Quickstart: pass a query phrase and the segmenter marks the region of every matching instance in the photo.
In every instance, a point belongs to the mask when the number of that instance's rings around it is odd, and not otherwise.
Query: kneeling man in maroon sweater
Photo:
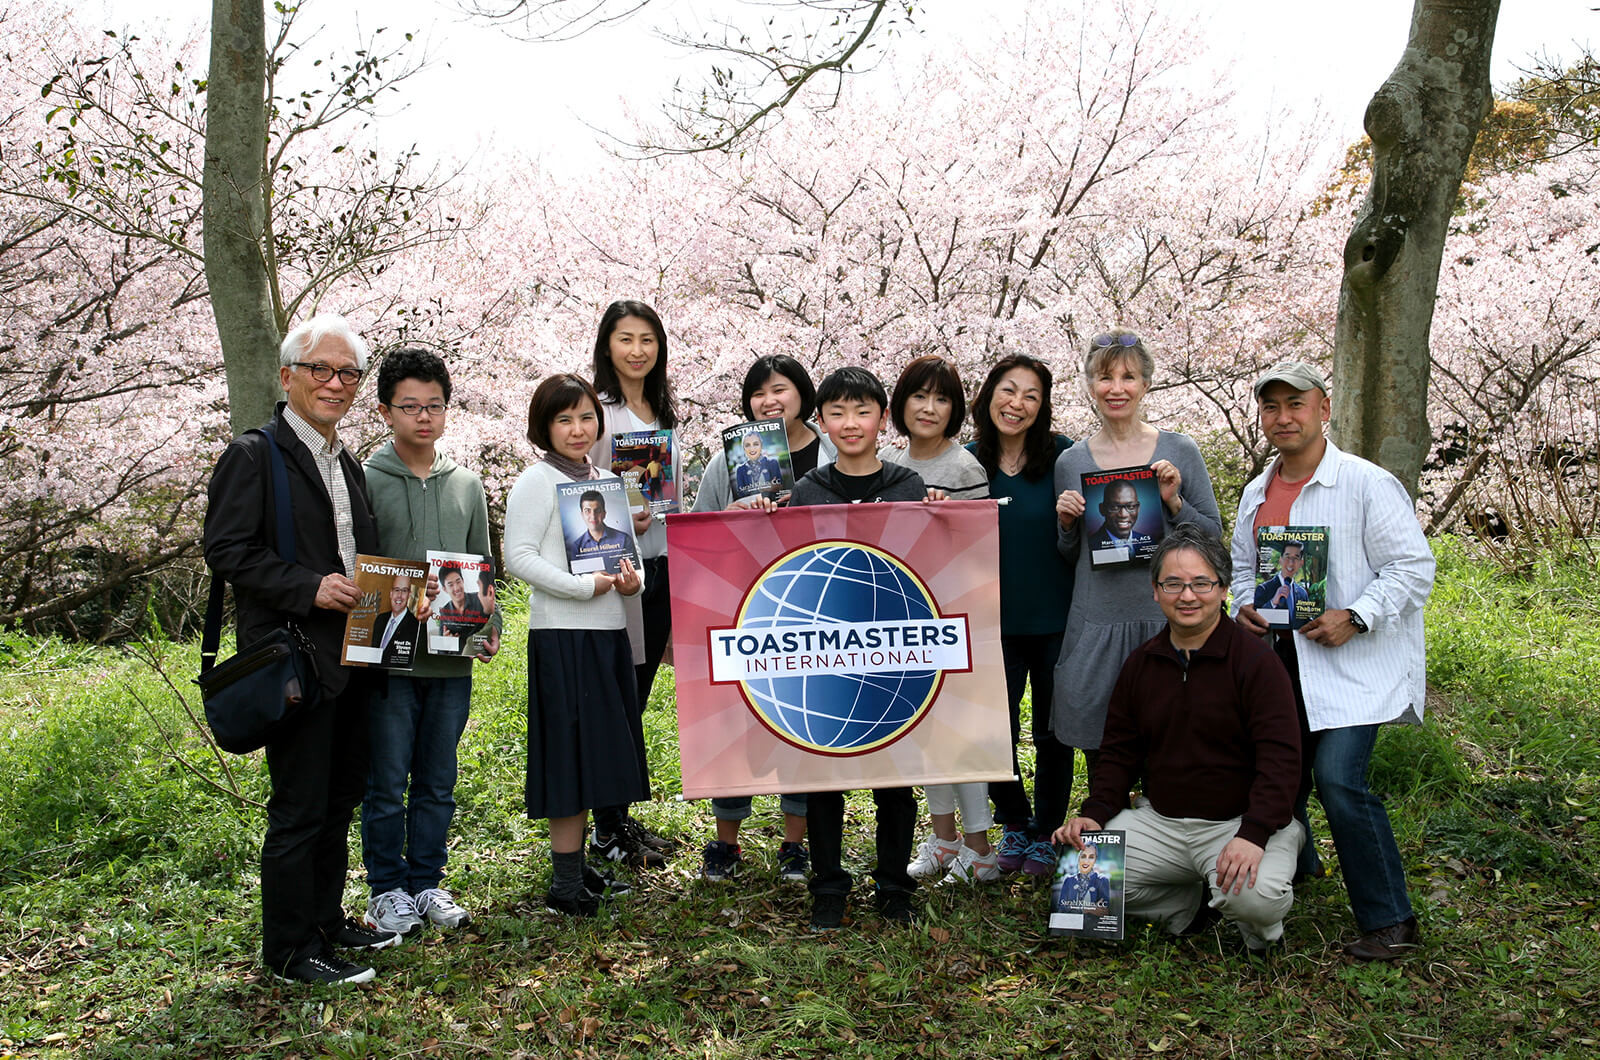
[[[1189,524],[1179,524],[1167,533],[1151,560],[1154,596],[1169,621],[1166,629],[1134,651],[1124,663],[1112,696],[1090,794],[1078,815],[1056,832],[1055,839],[1081,849],[1080,833],[1105,828],[1127,832],[1125,875],[1126,913],[1182,934],[1203,924],[1212,909],[1234,922],[1250,952],[1262,952],[1280,939],[1293,896],[1291,881],[1304,830],[1291,816],[1300,775],[1299,729],[1290,678],[1273,651],[1222,613],[1232,563],[1226,545]],[[1130,803],[1129,791],[1139,781],[1143,794]]]

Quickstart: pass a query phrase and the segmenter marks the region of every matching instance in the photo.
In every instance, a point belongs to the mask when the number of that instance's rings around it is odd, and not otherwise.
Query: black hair
[[[1161,581],[1161,569],[1166,557],[1172,553],[1181,550],[1195,551],[1211,567],[1216,578],[1226,587],[1231,577],[1232,565],[1230,550],[1218,536],[1203,529],[1196,524],[1186,522],[1177,524],[1167,531],[1150,558],[1149,563],[1152,585]]]
[[[754,393],[774,375],[781,375],[793,385],[801,398],[801,406],[796,417],[803,422],[809,420],[814,412],[816,403],[816,390],[805,367],[793,357],[785,354],[771,354],[758,357],[748,370],[744,379],[741,397],[741,406],[747,419],[755,420],[755,414],[751,406],[751,400]]]
[[[570,373],[563,373],[546,378],[541,382],[530,399],[529,407],[527,436],[530,442],[541,450],[549,451],[553,448],[549,432],[550,421],[559,413],[577,407],[586,397],[593,405],[596,415],[600,416],[600,405],[598,396],[590,384],[581,377]]]
[[[631,316],[644,320],[653,330],[657,344],[657,360],[643,381],[644,396],[655,415],[656,421],[662,429],[673,429],[679,424],[679,414],[674,390],[667,378],[668,339],[659,316],[647,303],[635,300],[619,300],[610,304],[603,313],[597,331],[593,354],[594,388],[606,403],[617,404],[624,400],[618,376],[611,358],[609,344],[613,331],[622,319]]]
[[[584,491],[580,496],[579,507],[585,504],[592,502],[597,505],[601,513],[605,512],[606,508],[604,496],[600,491],[593,489],[589,489]]]
[[[928,354],[916,358],[907,364],[894,388],[889,407],[891,419],[897,430],[904,436],[910,435],[905,418],[905,408],[910,396],[921,390],[926,390],[943,396],[951,402],[950,416],[943,433],[948,439],[958,435],[966,416],[966,405],[961,379],[954,366],[939,354]]]
[[[447,404],[451,399],[452,387],[448,369],[443,359],[431,351],[415,348],[402,348],[386,355],[379,368],[377,384],[378,401],[386,406],[391,404],[394,392],[399,383],[407,379],[414,379],[424,383],[436,382],[440,384],[444,400]]]
[[[888,408],[888,395],[881,381],[871,371],[859,366],[845,366],[834,371],[825,377],[817,391],[816,402],[818,407],[832,402],[843,401],[875,401],[881,411]]]
[[[493,587],[494,580],[492,572],[486,569],[480,570],[478,579],[480,587],[480,591],[485,588]]]
[[[1051,389],[1053,378],[1049,368],[1040,360],[1024,354],[1013,354],[1002,358],[992,367],[973,402],[972,415],[977,437],[976,455],[991,480],[997,474],[1000,448],[998,431],[991,419],[990,412],[994,394],[1002,377],[1013,368],[1022,367],[1034,372],[1041,384],[1041,400],[1038,415],[1025,434],[1023,445],[1025,459],[1022,471],[1023,478],[1036,480],[1052,473],[1055,455],[1051,424],[1052,418]]]

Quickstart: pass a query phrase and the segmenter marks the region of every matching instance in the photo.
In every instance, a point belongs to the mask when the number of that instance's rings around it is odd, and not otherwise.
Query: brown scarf
[[[589,461],[586,453],[582,461],[574,461],[552,451],[545,451],[541,458],[572,481],[582,481],[600,478],[600,470]]]

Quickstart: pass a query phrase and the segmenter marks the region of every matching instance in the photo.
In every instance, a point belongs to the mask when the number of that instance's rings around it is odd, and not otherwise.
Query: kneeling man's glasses
[[[1204,595],[1221,586],[1221,581],[1203,578],[1199,578],[1187,582],[1176,579],[1167,579],[1158,583],[1158,587],[1164,594],[1175,596],[1181,594],[1186,587],[1198,595]]]

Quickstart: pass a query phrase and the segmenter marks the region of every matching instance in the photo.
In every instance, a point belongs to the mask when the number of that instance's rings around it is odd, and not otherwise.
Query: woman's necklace
[[[1002,451],[999,456],[998,464],[1003,473],[1014,476],[1022,469],[1026,462],[1026,456],[1025,451],[1020,451],[1014,456]]]

